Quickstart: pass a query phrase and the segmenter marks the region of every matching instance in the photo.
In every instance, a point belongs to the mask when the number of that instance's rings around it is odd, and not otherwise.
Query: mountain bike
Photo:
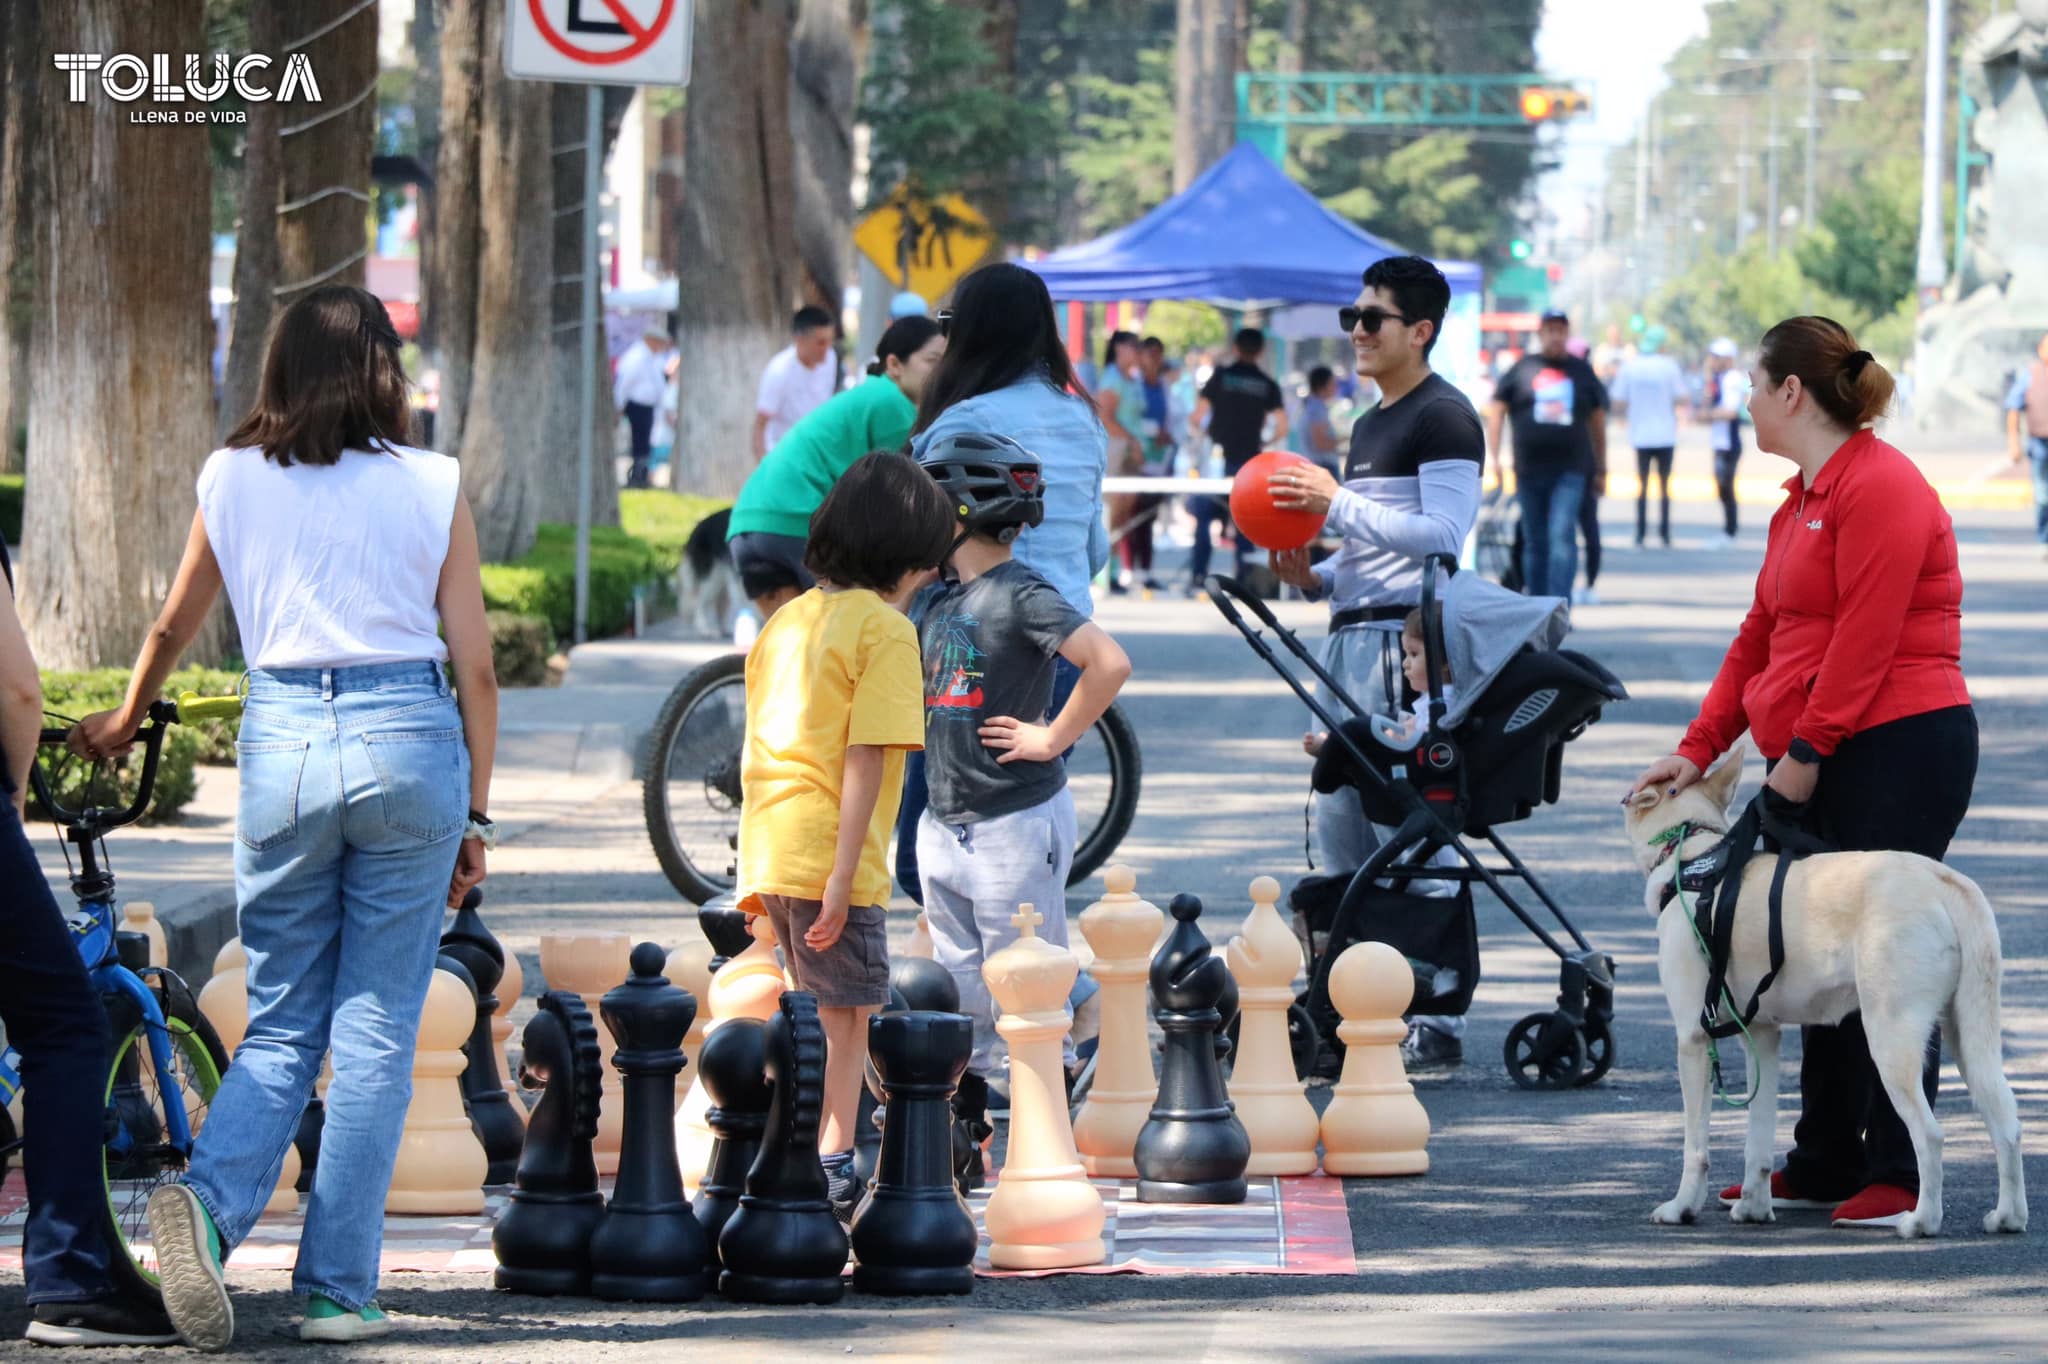
[[[667,878],[685,898],[698,905],[733,888],[736,880],[737,838],[742,802],[740,768],[745,732],[744,654],[718,657],[687,675],[667,699],[652,731],[643,784],[643,809],[654,849]],[[1128,832],[1135,815],[1143,773],[1137,734],[1122,711],[1113,704],[1066,757],[1067,773],[1080,832],[1067,884],[1076,886],[1105,862]]]
[[[172,724],[235,719],[242,709],[240,697],[202,698],[186,692],[177,702],[154,701],[135,740],[143,755],[137,794],[126,807],[93,805],[92,794],[102,763],[93,761],[78,808],[65,807],[56,796],[74,759],[65,748],[68,728],[44,728],[39,743],[64,755],[38,759],[30,774],[34,800],[62,832],[78,912],[69,918],[75,944],[107,1012],[113,1052],[106,1085],[102,1133],[106,1218],[116,1276],[128,1289],[156,1293],[155,1255],[148,1242],[146,1207],[150,1192],[183,1172],[230,1057],[184,981],[166,967],[148,965],[148,938],[117,928],[115,878],[107,859],[104,835],[139,820],[152,802],[164,738]],[[22,1142],[4,1105],[23,1089],[20,1054],[10,1047],[0,1052],[0,1182]]]

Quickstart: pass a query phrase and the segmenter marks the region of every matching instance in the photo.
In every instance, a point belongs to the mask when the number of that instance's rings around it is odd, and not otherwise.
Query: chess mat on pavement
[[[1357,1273],[1349,1217],[1339,1179],[1320,1177],[1252,1180],[1246,1202],[1236,1205],[1172,1205],[1138,1203],[1134,1181],[1096,1180],[1105,1202],[1105,1261],[1075,1270],[1003,1271],[990,1268],[985,1237],[974,1267],[979,1274],[1033,1276],[1062,1273],[1184,1275],[1243,1274],[1331,1275]],[[492,1226],[507,1202],[504,1192],[490,1192],[482,1214],[447,1216],[385,1216],[383,1272],[490,1273],[496,1266],[490,1243]],[[291,1270],[303,1224],[303,1198],[299,1211],[265,1215],[228,1262],[232,1269]],[[19,1272],[22,1263],[20,1237],[25,1217],[25,1194],[17,1171],[0,1191],[0,1269]],[[969,1199],[979,1226],[989,1190],[980,1190]]]

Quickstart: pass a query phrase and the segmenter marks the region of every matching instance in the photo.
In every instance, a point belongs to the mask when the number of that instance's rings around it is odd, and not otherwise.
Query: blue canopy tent
[[[1240,143],[1184,191],[1129,226],[1025,264],[1042,276],[1055,299],[1082,301],[1184,299],[1240,310],[1309,303],[1340,305],[1355,301],[1362,271],[1374,261],[1405,252],[1330,211],[1249,142]],[[1464,262],[1438,262],[1456,293],[1478,293],[1481,277],[1478,266]]]

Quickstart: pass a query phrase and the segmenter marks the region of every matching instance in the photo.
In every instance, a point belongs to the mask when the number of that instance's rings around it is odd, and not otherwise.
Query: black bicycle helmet
[[[919,461],[952,499],[964,531],[987,534],[1003,543],[1010,543],[1023,528],[1040,526],[1044,518],[1044,486],[1040,459],[1016,441],[996,433],[968,432],[935,438]]]

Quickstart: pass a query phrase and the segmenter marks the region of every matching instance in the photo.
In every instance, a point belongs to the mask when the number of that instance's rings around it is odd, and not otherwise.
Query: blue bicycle
[[[115,1256],[114,1272],[135,1290],[157,1292],[154,1255],[148,1243],[146,1207],[151,1192],[183,1171],[229,1058],[186,984],[172,971],[149,965],[147,937],[117,929],[115,878],[106,856],[104,834],[139,821],[151,802],[164,739],[171,724],[238,718],[241,698],[201,698],[186,692],[178,702],[155,701],[136,740],[143,759],[137,795],[125,808],[91,804],[101,764],[91,764],[77,809],[61,805],[53,788],[65,787],[69,756],[41,760],[30,770],[34,800],[62,831],[78,911],[70,920],[75,943],[107,1012],[113,1049],[102,1129],[107,1229],[123,1253]],[[6,1106],[22,1090],[19,1053],[10,1048],[0,1051],[0,1181],[21,1142]],[[40,744],[63,753],[69,729],[43,728]]]

